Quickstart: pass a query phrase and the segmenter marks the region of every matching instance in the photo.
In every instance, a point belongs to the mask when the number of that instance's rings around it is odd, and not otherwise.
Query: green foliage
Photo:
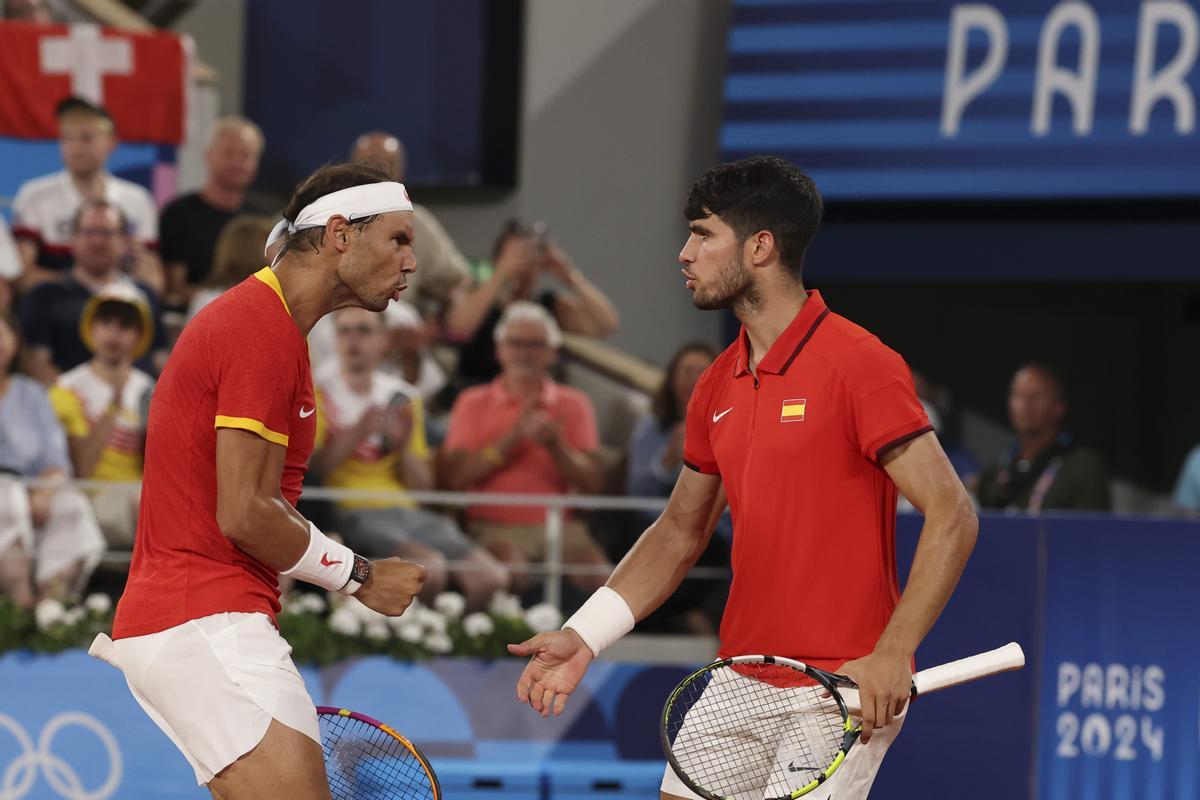
[[[289,597],[277,619],[281,635],[291,644],[296,664],[327,665],[353,656],[386,655],[399,660],[416,660],[438,656],[458,656],[490,659],[507,657],[506,644],[526,640],[535,633],[513,597],[492,605],[492,610],[461,617],[461,597],[439,598],[439,610],[416,604],[400,618],[391,619],[378,615],[351,599],[333,597],[334,606],[318,594]],[[33,611],[20,609],[7,598],[0,597],[0,654],[17,650],[54,654],[70,649],[87,649],[98,632],[111,633],[113,604],[107,597],[92,595],[85,604],[65,607],[49,600]]]

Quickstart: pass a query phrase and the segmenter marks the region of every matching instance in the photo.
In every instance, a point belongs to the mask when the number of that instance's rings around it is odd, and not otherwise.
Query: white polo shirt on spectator
[[[19,190],[13,203],[12,214],[14,236],[36,242],[38,246],[37,263],[47,267],[66,270],[71,265],[70,245],[72,219],[84,199],[65,170],[27,181]],[[158,213],[152,197],[143,186],[108,174],[105,179],[105,199],[122,210],[129,223],[131,236],[143,245],[156,248],[158,243]]]

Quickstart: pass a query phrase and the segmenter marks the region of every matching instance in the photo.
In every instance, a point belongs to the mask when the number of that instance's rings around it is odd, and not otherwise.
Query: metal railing
[[[391,491],[305,486],[302,499],[334,502],[339,500],[415,502],[421,505],[463,508],[474,505],[540,507],[545,508],[545,558],[541,565],[531,564],[528,571],[544,579],[544,600],[561,607],[563,579],[569,576],[607,574],[608,570],[602,566],[568,565],[563,563],[563,527],[567,510],[661,512],[667,502],[666,498],[566,494],[557,495],[432,491]],[[30,486],[70,486],[83,490],[122,490],[132,492],[139,490],[141,482],[118,482],[87,480],[38,479],[7,476]],[[728,569],[695,566],[688,574],[688,579],[719,579],[728,576]],[[127,560],[129,553],[115,550],[105,557],[110,561]],[[472,569],[473,565],[466,563],[448,562],[450,569]]]

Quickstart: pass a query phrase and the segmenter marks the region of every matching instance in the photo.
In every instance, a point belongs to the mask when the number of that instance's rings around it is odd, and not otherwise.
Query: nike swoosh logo
[[[331,566],[343,563],[341,560],[329,560],[327,553],[322,555],[321,562],[322,566]]]
[[[315,407],[307,410],[307,411],[302,407],[299,411],[300,418],[305,419],[311,416],[315,411]]]
[[[720,413],[714,413],[712,417],[712,422],[715,423],[719,422],[721,418],[722,418],[733,410],[733,407],[731,407]]]

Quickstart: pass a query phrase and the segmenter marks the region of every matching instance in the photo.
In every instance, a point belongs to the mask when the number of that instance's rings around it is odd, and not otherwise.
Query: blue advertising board
[[[1018,640],[1027,652],[1026,669],[917,699],[875,783],[872,796],[899,800],[960,797],[982,800],[1196,800],[1200,797],[1200,606],[1192,580],[1200,555],[1200,523],[1143,519],[985,516],[977,548],[959,588],[917,655],[918,669]],[[668,690],[694,665],[623,664],[602,660],[595,662],[561,718],[544,719],[516,703],[513,688],[524,663],[516,659],[493,661],[442,659],[413,665],[377,657],[300,670],[317,703],[359,709],[394,725],[423,747],[442,777],[447,796],[568,800],[587,797],[654,797],[663,766],[656,729]],[[0,799],[21,800],[187,799],[206,797],[183,758],[137,706],[118,671],[77,651],[55,656],[4,655],[0,664]],[[903,575],[920,531],[921,519],[905,515],[898,525],[898,550]]]
[[[1200,18],[1195,0],[1048,2],[1008,0],[987,4],[914,0],[736,0],[730,32],[721,149],[724,160],[762,152],[781,154],[809,171],[827,197],[839,199],[932,199],[1193,197],[1200,193],[1200,141],[1196,129],[1197,61]]]

